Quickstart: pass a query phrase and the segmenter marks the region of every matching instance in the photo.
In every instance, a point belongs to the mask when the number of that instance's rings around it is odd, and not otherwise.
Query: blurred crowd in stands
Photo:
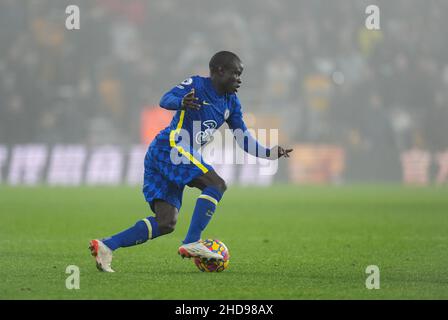
[[[0,144],[37,142],[54,143],[134,143],[140,141],[140,117],[144,109],[156,105],[163,93],[192,74],[208,75],[208,61],[214,52],[225,49],[236,52],[244,62],[243,86],[239,94],[244,110],[257,117],[278,117],[283,138],[288,143],[336,144],[344,147],[355,157],[378,155],[378,166],[397,156],[396,152],[418,146],[434,152],[448,147],[448,45],[446,34],[447,1],[396,0],[392,1],[337,0],[250,0],[242,1],[162,0],[75,0],[71,1],[49,0],[30,1],[0,0]],[[80,30],[67,31],[65,27],[65,7],[70,4],[77,4],[81,10]],[[368,30],[365,26],[365,7],[375,3],[380,9],[380,30]]]

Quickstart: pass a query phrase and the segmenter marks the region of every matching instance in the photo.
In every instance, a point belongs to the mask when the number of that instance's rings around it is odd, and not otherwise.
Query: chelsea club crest
[[[230,114],[230,113],[229,109],[226,109],[224,113],[224,120],[227,120]]]

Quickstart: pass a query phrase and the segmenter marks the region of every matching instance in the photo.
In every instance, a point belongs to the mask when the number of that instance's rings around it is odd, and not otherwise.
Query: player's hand
[[[283,157],[288,158],[290,157],[289,153],[293,151],[293,149],[286,149],[280,146],[276,146],[270,149],[270,158],[273,160]]]
[[[188,109],[199,110],[201,106],[201,105],[196,102],[200,99],[194,96],[195,90],[194,92],[194,87],[190,92],[183,97],[181,105],[182,105],[182,109]]]

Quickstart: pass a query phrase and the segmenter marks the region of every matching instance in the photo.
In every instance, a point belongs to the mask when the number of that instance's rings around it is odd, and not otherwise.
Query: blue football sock
[[[115,250],[121,247],[127,247],[132,246],[146,242],[149,239],[154,239],[160,235],[157,222],[153,216],[146,218],[139,221],[132,227],[108,238],[102,240],[105,245],[112,250]]]
[[[216,189],[212,187],[206,187],[198,198],[196,204],[191,220],[189,229],[185,239],[183,242],[184,244],[198,241],[201,237],[202,232],[208,224],[214,212],[215,212],[216,206],[222,197],[222,193]]]

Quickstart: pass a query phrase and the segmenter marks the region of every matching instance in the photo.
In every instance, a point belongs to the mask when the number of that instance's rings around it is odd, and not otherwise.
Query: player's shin
[[[206,187],[198,198],[196,204],[192,217],[187,235],[183,243],[185,244],[195,242],[201,238],[201,234],[210,221],[218,203],[222,197],[222,193],[215,188],[211,187]]]
[[[137,245],[145,242],[149,239],[154,239],[160,235],[157,222],[154,217],[149,217],[139,221],[132,227],[108,238],[103,239],[103,243],[112,250],[115,250],[121,247],[127,247]]]

